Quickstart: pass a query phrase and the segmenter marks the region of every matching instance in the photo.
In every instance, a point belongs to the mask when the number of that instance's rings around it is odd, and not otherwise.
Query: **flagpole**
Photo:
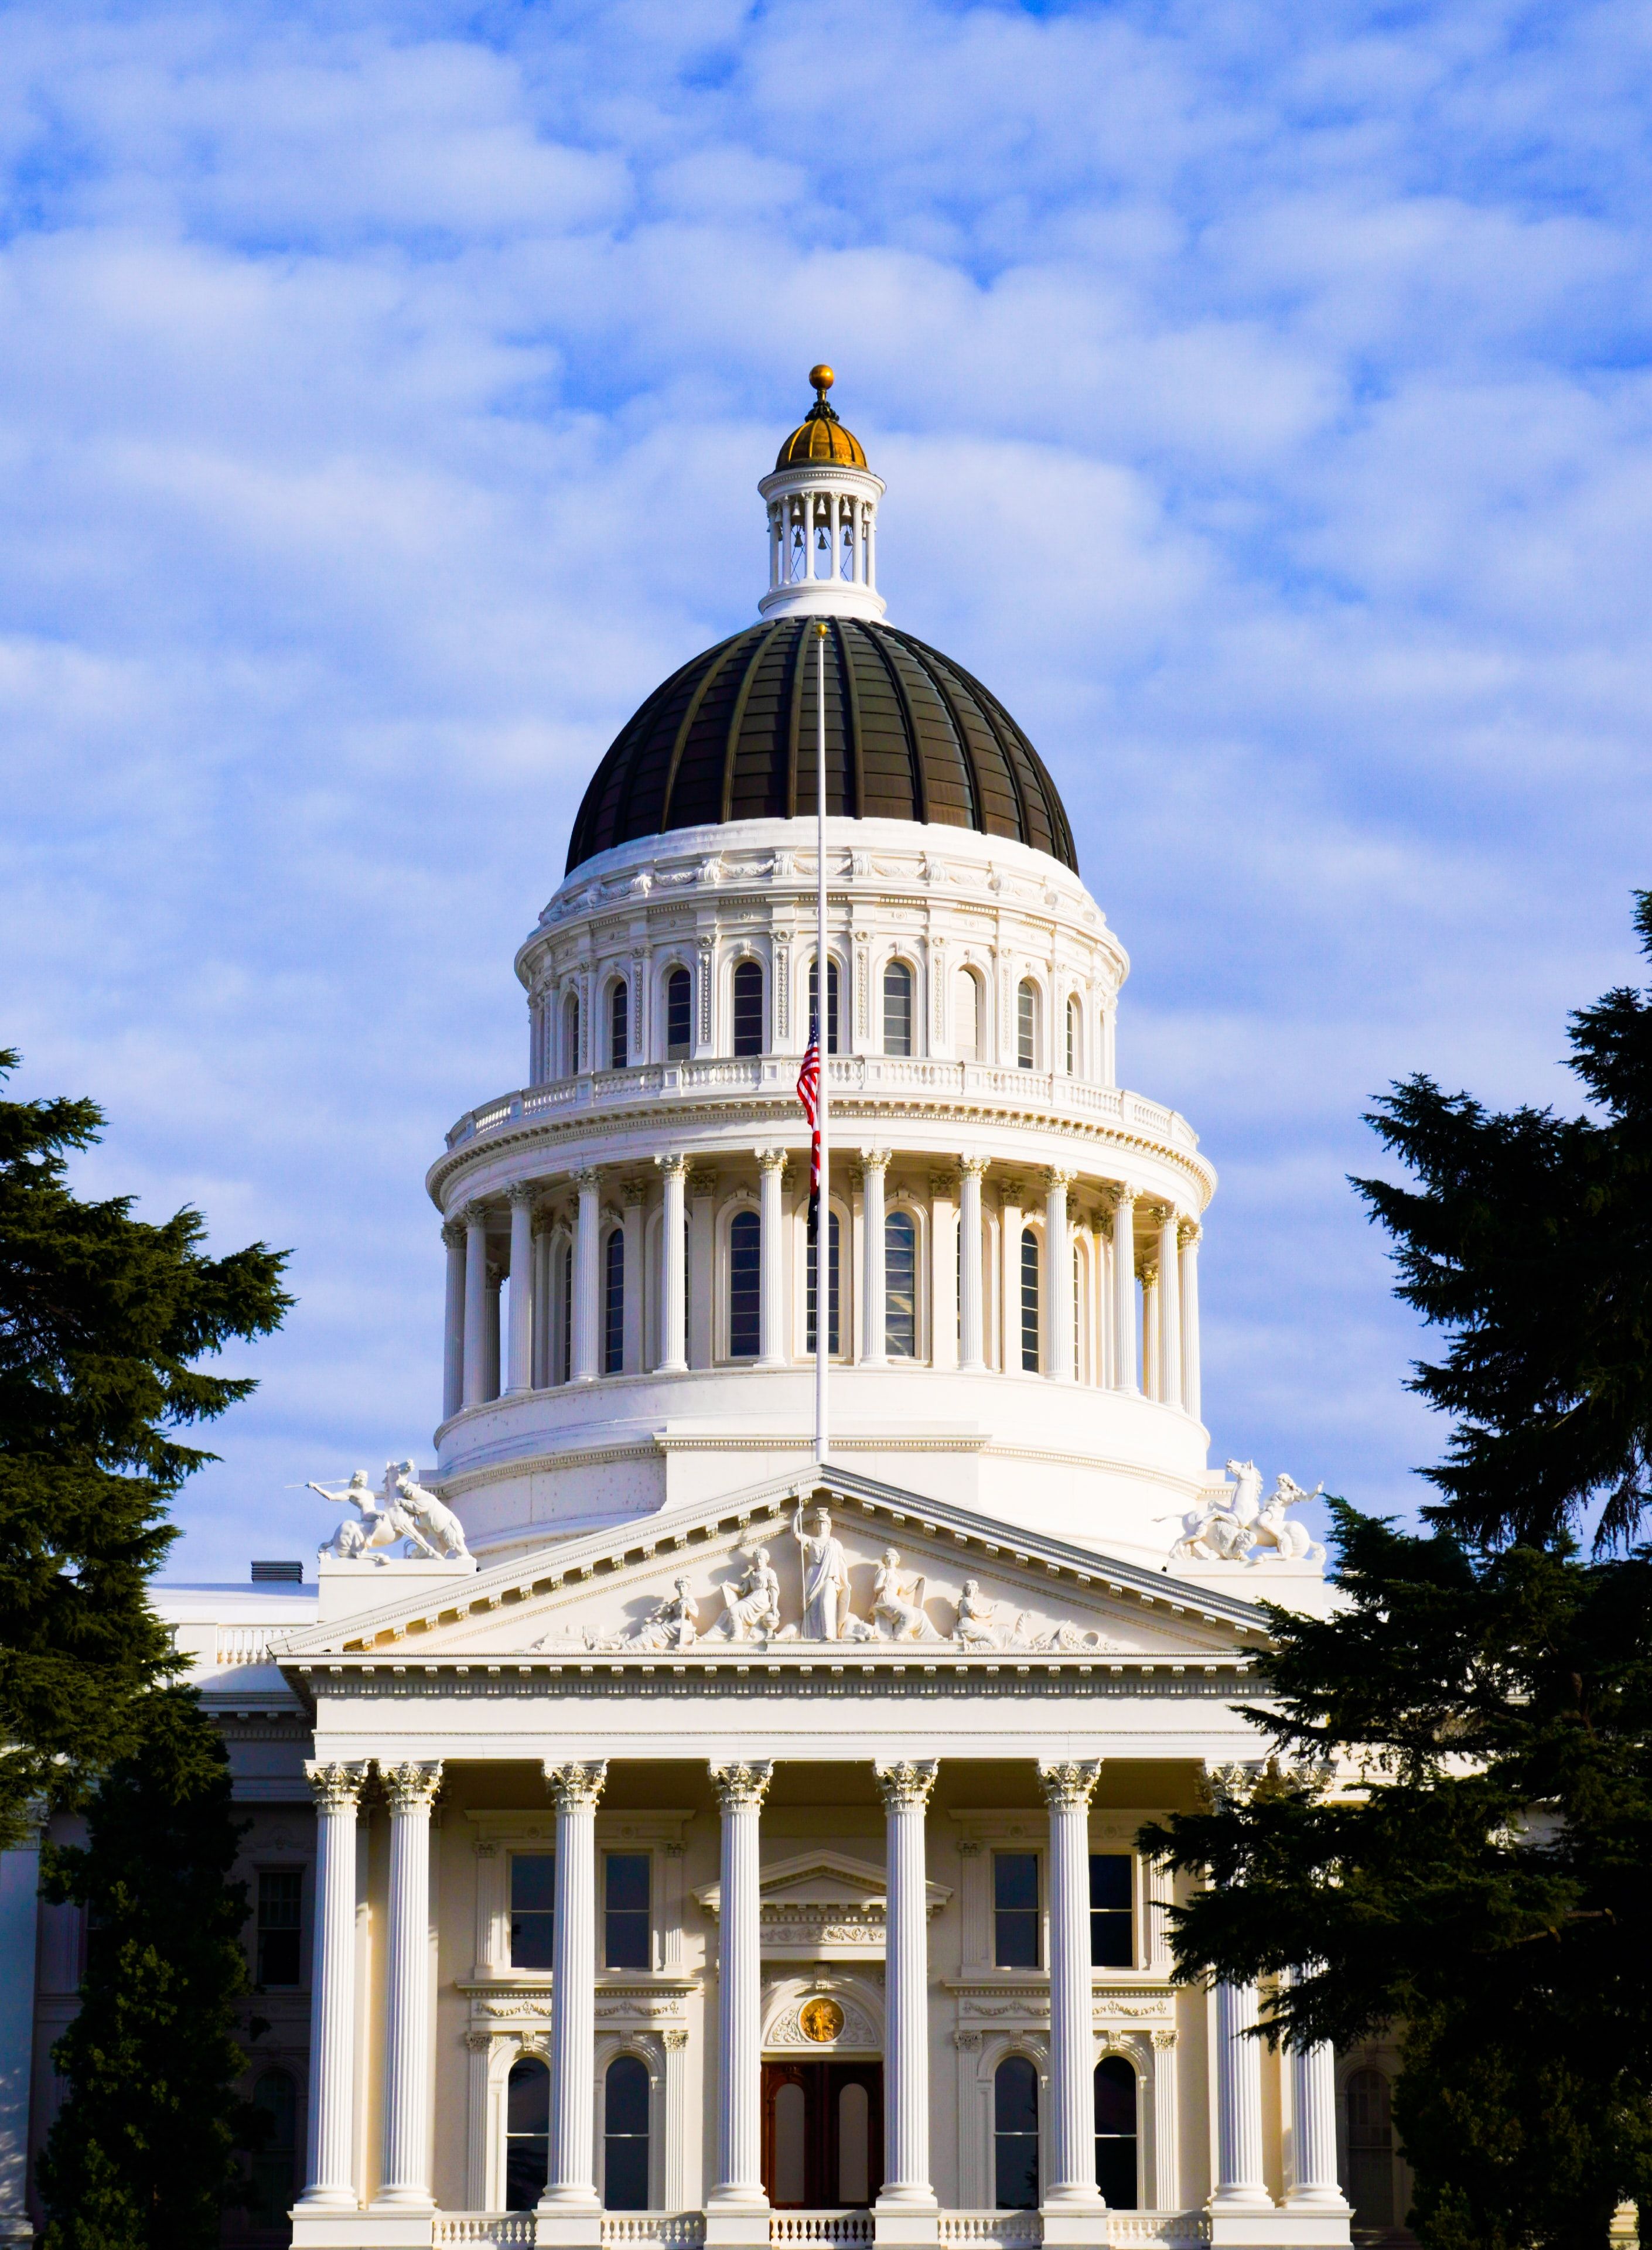
[[[828,1453],[828,1375],[831,1303],[831,1229],[828,1141],[829,967],[827,949],[827,894],[825,669],[826,620],[817,621],[817,794],[818,848],[816,988],[819,1069],[818,1116],[819,1175],[816,1230],[816,1460],[824,1467]]]

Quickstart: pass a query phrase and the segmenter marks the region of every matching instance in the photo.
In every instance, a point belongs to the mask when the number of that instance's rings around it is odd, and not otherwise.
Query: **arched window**
[[[1017,992],[1017,1061],[1019,1068],[1033,1070],[1037,1064],[1037,990],[1029,978],[1021,982]]]
[[[562,1013],[563,1029],[563,1073],[569,1076],[578,1073],[580,1062],[580,1015],[578,997],[576,993],[569,992],[564,998]]]
[[[562,1258],[560,1327],[560,1381],[565,1384],[571,1380],[571,1342],[573,1322],[573,1253],[571,1241],[564,1242]]]
[[[646,2065],[635,2055],[619,2055],[609,2066],[605,2083],[604,2154],[604,2204],[610,2210],[644,2210],[649,2206],[649,2079]]]
[[[284,2069],[270,2069],[261,2073],[252,2089],[252,2108],[266,2122],[265,2136],[252,2157],[249,2203],[252,2223],[260,2228],[283,2227],[297,2191],[298,2115],[297,2088],[294,2078]]]
[[[1076,996],[1068,996],[1066,1011],[1066,1046],[1065,1066],[1068,1075],[1075,1075],[1082,1066],[1082,1018],[1080,1004]]]
[[[829,1214],[828,1256],[828,1312],[827,1349],[829,1356],[840,1353],[840,1260],[839,1214],[833,1210]],[[806,1257],[806,1351],[812,1356],[816,1350],[818,1229],[816,1235],[808,1241]]]
[[[839,964],[835,958],[827,956],[827,1001],[825,1053],[829,1055],[839,1053],[840,997],[840,981]],[[808,1010],[812,1020],[817,1017],[819,1007],[819,987],[818,963],[812,961],[809,972]]]
[[[628,987],[622,978],[612,986],[609,997],[609,1066],[614,1070],[627,1067],[629,1058],[629,1025]]]
[[[916,1226],[910,1213],[899,1210],[888,1212],[884,1224],[885,1350],[892,1357],[913,1358],[916,1354]]]
[[[605,1246],[604,1273],[605,1286],[604,1309],[603,1372],[608,1376],[624,1372],[625,1287],[625,1239],[622,1228],[615,1227],[609,1232]]]
[[[1038,1372],[1040,1365],[1040,1246],[1037,1232],[1028,1226],[1022,1231],[1020,1257],[1020,1338],[1021,1366],[1024,1371]]]
[[[913,1052],[913,973],[905,963],[892,961],[886,965],[883,977],[883,1053],[889,1056],[910,1056]]]
[[[546,2184],[549,2166],[550,2074],[544,2063],[526,2057],[511,2067],[507,2089],[505,2208],[515,2212],[536,2209]]]
[[[957,979],[955,1046],[958,1059],[967,1061],[981,1060],[981,1045],[983,1028],[982,991],[979,981],[971,970],[964,970],[959,972]]]
[[[671,970],[666,982],[666,1056],[668,1060],[688,1059],[692,1049],[692,977],[687,967],[679,966]]]
[[[1094,2088],[1096,2182],[1105,2203],[1111,2208],[1129,2210],[1137,2208],[1137,2081],[1135,2068],[1123,2056],[1105,2056],[1095,2066]]]
[[[729,1227],[729,1332],[730,1357],[757,1357],[760,1348],[761,1226],[759,1213],[749,1209],[736,1212]]]
[[[998,2208],[1007,2210],[1035,2209],[1039,2203],[1039,2137],[1037,2077],[1033,2064],[1025,2056],[1007,2056],[998,2067],[994,2081],[995,2202]]]
[[[1353,2223],[1359,2227],[1386,2228],[1394,2226],[1393,2143],[1390,2084],[1385,2073],[1369,2067],[1351,2073],[1345,2086],[1347,2176],[1344,2188],[1353,2212]]]
[[[762,967],[757,961],[747,958],[736,966],[733,977],[732,1053],[737,1058],[760,1056],[764,1051],[764,979]]]

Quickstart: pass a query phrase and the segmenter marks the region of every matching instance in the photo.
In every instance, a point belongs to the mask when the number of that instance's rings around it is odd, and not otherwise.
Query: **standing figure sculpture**
[[[847,1612],[849,1573],[847,1551],[832,1532],[830,1515],[824,1507],[817,1511],[815,1535],[804,1530],[804,1508],[799,1503],[792,1520],[791,1533],[798,1546],[801,1563],[803,1611],[801,1639],[833,1641],[845,1636],[843,1629]]]

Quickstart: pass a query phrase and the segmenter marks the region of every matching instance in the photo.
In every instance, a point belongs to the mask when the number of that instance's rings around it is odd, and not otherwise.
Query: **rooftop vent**
[[[252,1584],[301,1584],[303,1580],[303,1565],[301,1561],[275,1560],[253,1560],[251,1565],[251,1577]]]

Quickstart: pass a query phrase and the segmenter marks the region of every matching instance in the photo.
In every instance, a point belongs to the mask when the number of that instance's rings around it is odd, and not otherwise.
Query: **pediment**
[[[887,1881],[883,1867],[827,1848],[819,1847],[764,1866],[759,1874],[759,1919],[762,1949],[766,1955],[798,1958],[854,1957],[881,1948],[886,1937]],[[953,1895],[949,1887],[929,1880],[925,1885],[927,1914],[932,1917]],[[696,1888],[694,1896],[713,1917],[721,1910],[721,1884],[716,1882]]]
[[[417,1655],[421,1663],[605,1659],[605,1668],[773,1659],[787,1665],[833,1660],[1022,1666],[1035,1659],[1122,1669],[1255,1657],[1266,1645],[1266,1618],[1255,1605],[831,1467],[565,1542],[471,1576],[397,1585],[395,1563],[382,1571],[383,1601],[347,1618],[293,1637],[282,1661],[293,1667],[325,1655]]]

